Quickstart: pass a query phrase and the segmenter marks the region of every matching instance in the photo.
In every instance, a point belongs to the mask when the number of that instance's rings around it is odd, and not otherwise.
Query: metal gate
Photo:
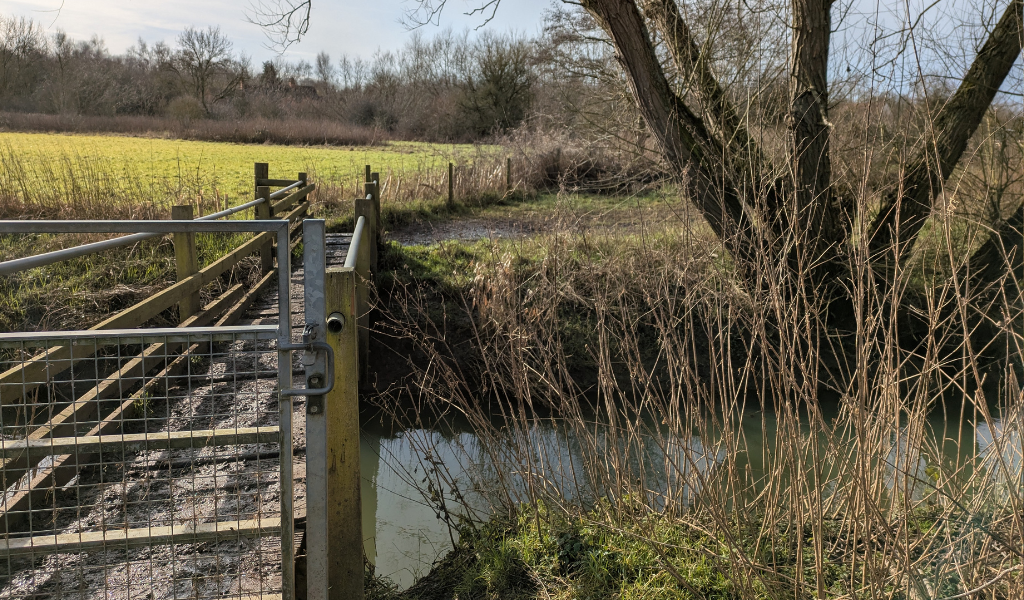
[[[266,325],[0,333],[0,458],[3,462],[3,498],[0,516],[0,598],[293,598],[294,587],[293,397],[307,391],[291,388],[294,350],[325,351],[322,343],[291,341],[289,220],[231,221],[46,221],[0,222],[0,234],[44,233],[256,233],[277,239],[278,324]],[[334,383],[330,373],[318,391],[325,394]]]

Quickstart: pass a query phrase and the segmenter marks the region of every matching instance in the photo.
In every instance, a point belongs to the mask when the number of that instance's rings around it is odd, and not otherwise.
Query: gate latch
[[[278,350],[294,351],[305,350],[304,364],[309,365],[314,363],[313,355],[320,352],[326,352],[326,377],[320,373],[306,374],[306,388],[285,389],[280,391],[280,397],[307,396],[307,413],[312,414],[323,414],[323,396],[332,390],[335,382],[334,373],[334,352],[332,347],[325,342],[316,340],[318,327],[317,323],[308,323],[304,326],[301,343],[291,343],[279,345]]]

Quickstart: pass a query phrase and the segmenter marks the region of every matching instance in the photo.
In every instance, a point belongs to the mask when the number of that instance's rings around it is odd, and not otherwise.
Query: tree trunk
[[[790,133],[790,157],[793,181],[793,197],[787,221],[796,225],[795,238],[798,262],[817,265],[826,253],[834,255],[846,238],[845,222],[831,189],[830,132],[827,115],[828,107],[828,58],[831,28],[830,0],[793,0],[793,26],[790,89],[791,98],[788,118]]]
[[[908,251],[932,211],[932,199],[937,197],[944,183],[960,159],[970,138],[976,130],[993,99],[1021,52],[1024,0],[1012,0],[979,52],[957,90],[934,118],[925,139],[920,145],[893,191],[884,198],[878,214],[870,229],[869,249],[873,258],[882,261],[891,272],[899,261],[905,261]]]
[[[722,146],[709,132],[704,124],[672,90],[659,61],[643,18],[635,2],[631,0],[585,0],[583,4],[614,42],[618,58],[627,76],[631,91],[641,113],[658,142],[663,156],[683,184],[713,230],[742,266],[749,260],[752,248],[749,222],[744,212],[743,204],[722,161]]]
[[[1024,204],[1021,204],[1009,218],[1003,221],[993,230],[988,239],[972,256],[967,266],[967,272],[960,275],[960,281],[968,281],[972,287],[987,287],[1006,275],[1010,278],[1011,287],[1018,288],[1011,290],[1015,297],[1020,293],[1020,289],[1024,284]]]

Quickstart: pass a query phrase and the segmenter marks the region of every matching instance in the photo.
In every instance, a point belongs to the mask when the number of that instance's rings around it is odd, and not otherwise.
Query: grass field
[[[319,185],[311,198],[313,215],[339,221],[352,217],[351,199],[362,194],[365,164],[381,173],[386,212],[414,215],[422,204],[442,204],[449,160],[460,166],[459,198],[469,200],[489,186],[503,189],[504,175],[494,165],[504,164],[495,147],[401,142],[372,147],[285,146],[224,143],[107,135],[0,133],[0,219],[168,219],[170,205],[193,204],[197,217],[253,199],[253,163],[269,162],[271,177],[289,179],[304,171]],[[172,249],[167,238],[22,273],[0,280],[0,327],[6,329],[69,328],[90,326],[118,306],[129,304],[174,281]],[[6,260],[92,241],[104,236],[34,236],[0,239],[0,251]],[[200,262],[206,264],[222,255],[241,240],[200,235]],[[237,218],[253,218],[249,212],[237,214]]]
[[[355,194],[366,164],[383,173],[390,171],[406,172],[440,169],[454,156],[475,152],[473,147],[402,142],[375,147],[303,147],[206,142],[119,136],[20,133],[0,133],[0,153],[5,154],[3,162],[21,171],[20,176],[11,172],[3,173],[8,184],[17,181],[20,187],[51,184],[55,177],[62,179],[68,176],[117,179],[131,178],[138,181],[136,187],[149,192],[148,200],[160,204],[216,199],[234,204],[253,197],[253,162],[269,162],[271,178],[293,178],[299,172],[339,185]]]

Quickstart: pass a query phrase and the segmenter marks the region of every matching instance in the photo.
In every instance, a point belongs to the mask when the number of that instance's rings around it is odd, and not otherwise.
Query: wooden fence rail
[[[77,475],[77,466],[95,459],[90,453],[62,454],[38,450],[63,438],[98,439],[118,433],[122,423],[135,417],[141,399],[157,393],[156,387],[187,370],[190,357],[206,353],[208,344],[199,343],[186,348],[181,344],[152,344],[69,403],[47,421],[32,425],[24,441],[6,443],[0,455],[0,481],[9,495],[0,513],[0,532],[19,531],[53,488],[65,485]],[[173,234],[178,282],[89,328],[95,330],[136,328],[176,305],[179,312],[180,328],[233,325],[265,290],[277,279],[277,268],[273,263],[274,233],[257,234],[200,271],[194,234]],[[80,362],[92,358],[100,346],[54,346],[0,374],[0,403],[5,411],[18,410],[18,404],[28,401],[56,404],[60,399],[42,396],[40,387],[62,380],[60,375]],[[272,203],[268,189],[265,202],[256,206],[255,216],[291,221],[290,229],[291,248],[297,245],[302,221],[309,209],[308,195],[316,188],[302,172],[297,179],[266,179],[267,163],[256,163],[256,182],[285,187],[301,183],[297,190]],[[248,291],[241,283],[230,287],[204,307],[200,306],[199,292],[254,252],[261,255],[262,276]],[[118,397],[135,385],[142,386],[106,415],[99,415],[99,402]],[[172,219],[185,220],[193,218],[192,206],[174,206],[171,211]],[[37,468],[43,458],[53,456],[45,468]],[[263,259],[263,248],[270,248],[269,261]]]
[[[0,533],[22,532],[33,513],[51,499],[52,492],[76,478],[80,464],[94,463],[109,447],[172,448],[274,440],[277,427],[132,435],[121,430],[122,424],[136,417],[144,398],[164,393],[166,382],[187,372],[192,358],[209,352],[208,343],[167,342],[148,345],[109,374],[100,374],[86,392],[62,401],[48,386],[62,381],[62,374],[96,354],[99,347],[54,345],[0,374],[0,411],[18,411],[25,403],[53,405],[52,416],[44,422],[27,424],[24,439],[0,441],[0,478],[9,497],[0,511]],[[321,570],[310,569],[307,581],[297,581],[297,598],[362,600],[364,567],[359,468],[359,390],[369,362],[370,288],[378,271],[378,248],[380,241],[380,174],[366,167],[364,195],[353,202],[356,227],[344,266],[326,269],[323,284],[324,338],[334,350],[335,386],[322,400],[324,426],[323,493],[321,498],[307,497],[307,507],[321,501],[324,523],[307,522],[306,539],[316,538],[300,561],[322,551]],[[200,270],[195,234],[173,234],[177,282],[93,326],[92,330],[137,328],[170,309],[177,307],[180,328],[232,325],[279,276],[274,262],[276,237],[271,233],[257,234]],[[289,220],[290,251],[300,242],[303,220],[310,210],[309,194],[317,188],[303,172],[295,179],[270,178],[268,163],[254,164],[253,197],[264,201],[254,206],[254,218]],[[199,292],[223,276],[246,257],[258,255],[262,275],[254,286],[232,285],[203,307]],[[111,540],[107,532],[80,541],[81,549],[101,546]],[[192,206],[175,206],[170,213],[175,221],[195,218]],[[216,539],[217,531],[195,531],[196,539]],[[314,458],[308,455],[307,478],[312,482]],[[7,536],[9,555],[21,543]],[[25,552],[39,553],[44,548],[26,546]],[[114,407],[101,409],[100,402],[112,400]],[[315,411],[307,406],[307,426]],[[52,546],[55,552],[64,547],[59,539]],[[308,379],[307,387],[318,387],[316,379]],[[141,546],[150,543],[141,538],[132,542]],[[270,526],[284,529],[288,522]]]

